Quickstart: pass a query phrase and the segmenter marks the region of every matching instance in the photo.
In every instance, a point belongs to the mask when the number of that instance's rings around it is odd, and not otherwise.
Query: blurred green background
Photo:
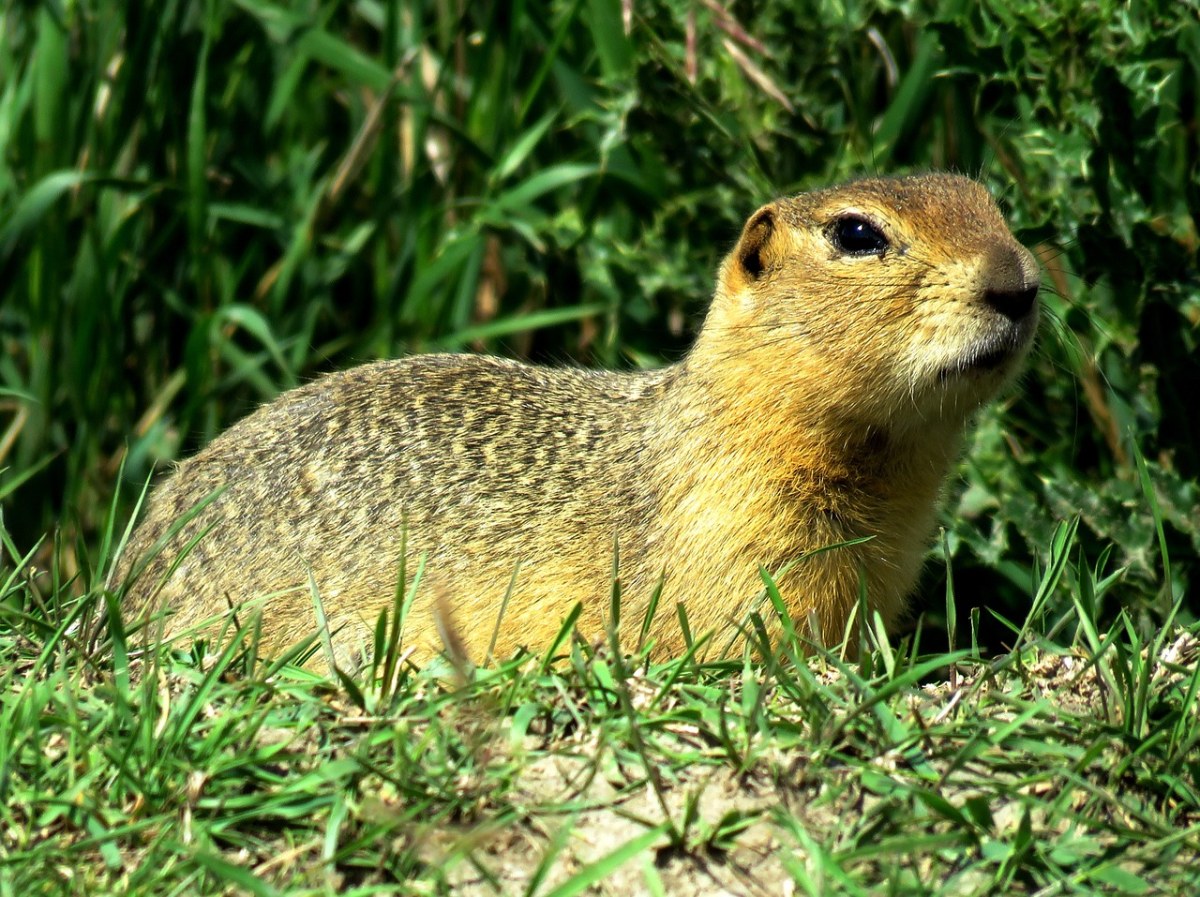
[[[1200,10],[1195,0],[918,2],[651,0],[231,3],[7,2],[0,41],[0,485],[5,535],[2,575],[33,565],[88,588],[96,575],[95,549],[111,506],[121,522],[154,467],[195,451],[248,409],[317,374],[383,356],[433,350],[487,351],[532,359],[630,368],[657,365],[684,352],[706,306],[716,266],[752,210],[772,197],[861,174],[947,168],[981,177],[1046,266],[1047,323],[1022,386],[984,415],[944,515],[959,604],[1021,618],[1056,521],[1081,514],[1085,560],[1129,571],[1107,600],[1131,608],[1139,625],[1152,629],[1179,594],[1187,617],[1200,611],[1197,589],[1200,367],[1195,358],[1199,322]],[[944,565],[928,572],[917,609],[941,614]]]

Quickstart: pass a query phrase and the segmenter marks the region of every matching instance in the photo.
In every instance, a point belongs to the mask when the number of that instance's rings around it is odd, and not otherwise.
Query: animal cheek
[[[931,366],[936,369],[957,352],[959,347],[968,337],[971,321],[970,313],[961,308],[957,308],[940,300],[935,306],[923,308],[921,314],[914,316],[907,338],[908,354],[918,361],[918,367]]]

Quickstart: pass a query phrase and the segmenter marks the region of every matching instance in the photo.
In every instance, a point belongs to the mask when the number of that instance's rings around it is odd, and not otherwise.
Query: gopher
[[[1015,240],[985,188],[962,175],[936,174],[864,179],[775,201],[755,211],[720,268],[713,301],[693,347],[680,362],[645,373],[546,368],[493,357],[439,354],[376,362],[323,377],[285,394],[234,425],[157,486],[117,568],[130,607],[145,615],[166,609],[166,633],[201,632],[230,607],[261,598],[263,649],[278,652],[315,632],[319,597],[339,663],[352,667],[369,647],[380,610],[393,604],[403,550],[410,575],[422,558],[425,572],[405,625],[404,641],[426,660],[441,649],[448,621],[463,652],[479,661],[493,641],[499,653],[546,647],[576,603],[583,605],[576,626],[589,638],[604,633],[610,614],[614,550],[619,558],[622,643],[631,648],[660,579],[665,606],[683,605],[693,634],[734,629],[762,602],[762,568],[773,573],[792,620],[829,645],[841,639],[861,591],[889,628],[900,621],[933,533],[938,500],[972,415],[1014,377],[1035,338],[1040,274],[1032,254]],[[675,612],[659,612],[648,629],[655,653],[666,657],[685,649]]]

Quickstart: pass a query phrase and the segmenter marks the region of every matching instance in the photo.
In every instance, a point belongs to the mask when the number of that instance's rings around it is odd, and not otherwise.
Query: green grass
[[[65,545],[66,576],[84,567],[118,485],[124,513],[154,468],[193,452],[252,407],[321,372],[384,356],[437,349],[488,351],[546,361],[633,367],[658,364],[683,352],[707,302],[716,265],[753,209],[774,196],[856,175],[938,167],[978,174],[1006,206],[1017,235],[1045,259],[1047,325],[1022,388],[983,420],[946,521],[960,580],[989,593],[988,605],[1020,615],[1033,565],[1059,520],[1081,515],[1080,538],[1093,554],[1110,544],[1135,584],[1125,602],[1143,633],[1151,632],[1182,592],[1186,619],[1198,612],[1191,583],[1200,541],[1200,437],[1187,384],[1196,381],[1200,183],[1200,9],[1195,2],[1044,2],[780,3],[753,10],[679,0],[634,3],[627,32],[619,0],[529,0],[511,5],[426,2],[166,3],[154,8],[90,1],[6,8],[0,54],[0,487],[7,525],[23,552],[55,530]],[[1155,486],[1174,563],[1172,588],[1160,588],[1151,563],[1158,542],[1134,460],[1140,450]],[[942,593],[936,568],[921,594]]]
[[[1196,632],[1200,430],[1194,412],[1200,318],[1200,7],[1192,0],[711,3],[634,1],[628,30],[618,0],[453,4],[428,0],[121,4],[87,0],[4,6],[0,31],[0,893],[437,892],[472,875],[508,892],[579,893],[595,878],[616,892],[685,893],[700,871],[736,891],[787,879],[803,894],[1190,893],[1196,858],[1196,659],[1183,635]],[[124,628],[102,578],[137,497],[154,470],[194,451],[250,408],[323,371],[406,352],[449,348],[618,367],[653,366],[684,351],[711,290],[713,271],[749,213],[771,197],[863,173],[952,167],[981,177],[1045,265],[1047,325],[1021,387],[982,416],[946,507],[943,545],[916,597],[921,629],[849,666],[776,652],[701,666],[685,658],[652,664],[564,639],[556,657],[498,658],[469,681],[410,669],[383,629],[379,662],[359,677],[321,679],[234,647],[213,657],[148,645]]]
[[[145,643],[146,632],[125,632],[113,597],[96,588],[78,599],[65,588],[43,600],[19,579],[5,582],[0,637],[0,893],[280,894],[435,893],[710,893],[722,884],[738,893],[779,893],[787,881],[801,894],[1188,894],[1200,884],[1200,631],[1172,627],[1145,641],[1124,613],[1105,629],[1093,613],[1099,598],[1124,590],[1120,576],[1088,562],[1070,525],[1062,526],[1031,595],[1031,618],[1009,631],[1015,650],[989,658],[971,649],[925,654],[916,642],[882,643],[852,663],[789,639],[765,652],[750,619],[748,648],[703,665],[688,657],[654,663],[569,638],[550,656],[519,655],[463,676],[442,665],[419,671],[388,650],[362,676],[326,677],[257,656],[252,635],[190,650]],[[1074,609],[1061,616],[1046,613],[1050,593],[1065,593]],[[1046,632],[1075,632],[1067,644]],[[959,635],[973,643],[974,624]]]

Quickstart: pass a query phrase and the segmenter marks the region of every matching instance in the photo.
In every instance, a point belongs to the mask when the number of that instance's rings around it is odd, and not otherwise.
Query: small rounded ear
[[[776,226],[776,219],[773,207],[769,205],[758,210],[747,222],[734,252],[734,256],[742,271],[753,280],[757,280],[776,260],[772,251],[772,239]]]

